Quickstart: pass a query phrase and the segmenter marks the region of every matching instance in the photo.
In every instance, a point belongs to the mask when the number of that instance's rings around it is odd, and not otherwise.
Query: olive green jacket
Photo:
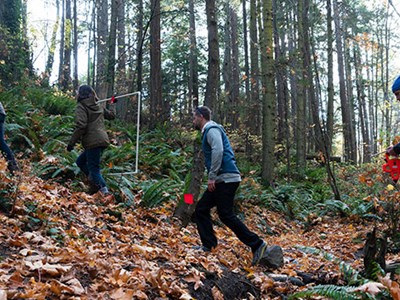
[[[76,108],[75,123],[75,129],[68,144],[73,147],[80,140],[84,149],[90,149],[100,147],[107,147],[110,142],[104,124],[104,119],[108,119],[111,120],[115,118],[115,113],[112,111],[107,109],[96,103],[94,95],[79,101]]]

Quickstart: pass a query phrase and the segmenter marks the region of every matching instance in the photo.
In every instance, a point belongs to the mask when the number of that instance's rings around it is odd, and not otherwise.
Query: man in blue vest
[[[216,247],[218,242],[213,229],[210,212],[211,208],[216,207],[220,220],[235,233],[239,240],[251,248],[253,254],[252,265],[258,264],[263,256],[268,245],[256,234],[250,231],[233,212],[235,194],[241,180],[240,172],[237,167],[233,151],[228,138],[222,126],[211,120],[211,111],[207,106],[202,106],[195,109],[193,116],[193,123],[196,129],[200,130],[202,134],[202,149],[204,154],[206,167],[208,174],[208,187],[196,206],[195,215],[198,230],[202,244],[201,249],[205,251],[211,251],[212,248]]]

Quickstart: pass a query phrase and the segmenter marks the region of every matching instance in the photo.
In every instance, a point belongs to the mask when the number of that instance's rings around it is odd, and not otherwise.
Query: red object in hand
[[[111,102],[112,104],[117,102],[117,100],[114,95],[111,97]]]
[[[194,203],[194,201],[193,194],[184,194],[184,201],[185,203],[190,205]]]
[[[386,163],[382,167],[384,172],[390,173],[393,181],[396,182],[399,180],[400,176],[400,158],[394,158],[390,159],[389,156],[389,154],[387,154],[386,153],[385,158]]]

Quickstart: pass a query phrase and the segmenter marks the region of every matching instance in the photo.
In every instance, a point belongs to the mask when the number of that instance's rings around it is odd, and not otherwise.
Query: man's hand
[[[208,190],[211,192],[213,192],[216,188],[215,182],[217,181],[213,180],[208,180]]]
[[[398,154],[394,151],[393,146],[391,146],[386,149],[386,154],[390,155],[391,156],[398,156]]]

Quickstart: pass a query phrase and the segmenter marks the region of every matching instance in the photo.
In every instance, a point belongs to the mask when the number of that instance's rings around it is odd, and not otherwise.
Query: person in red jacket
[[[91,187],[90,193],[100,192],[103,196],[111,195],[108,189],[105,181],[101,174],[100,169],[101,156],[103,151],[110,143],[105,127],[104,120],[107,119],[111,120],[115,118],[115,114],[113,111],[103,107],[97,103],[97,97],[95,92],[91,86],[87,85],[83,85],[79,87],[77,98],[78,103],[76,108],[75,123],[75,129],[69,142],[67,148],[68,151],[72,151],[76,143],[80,141],[84,149],[77,159],[76,163],[82,172],[86,175]]]

